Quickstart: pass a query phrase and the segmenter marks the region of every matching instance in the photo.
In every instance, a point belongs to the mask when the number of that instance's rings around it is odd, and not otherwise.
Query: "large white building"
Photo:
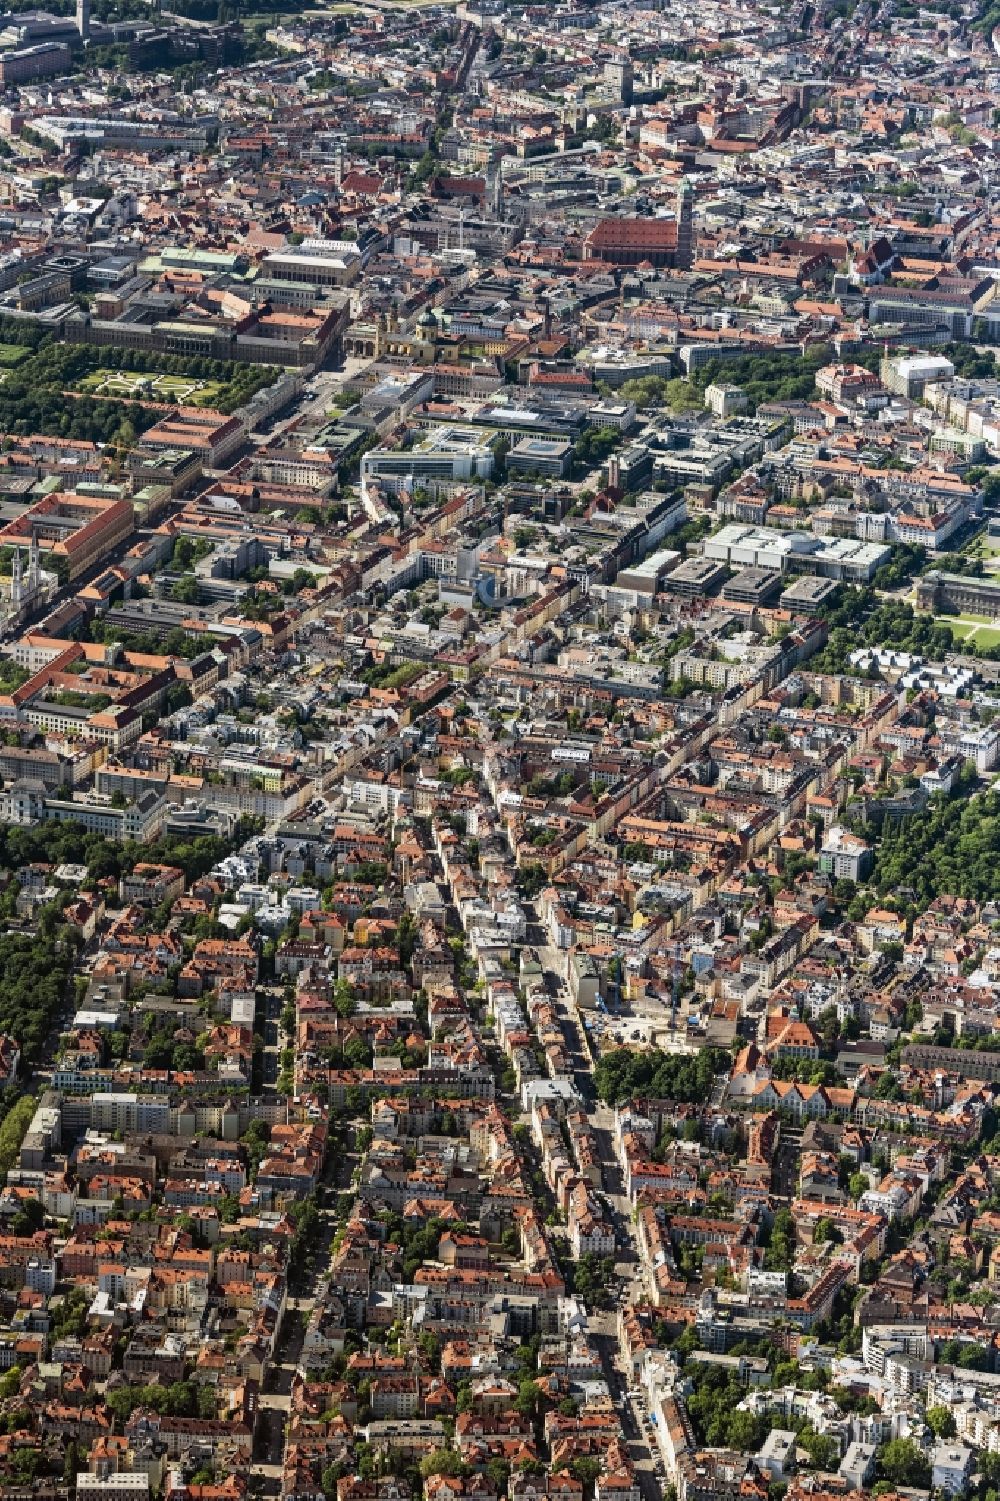
[[[820,869],[838,879],[861,880],[868,874],[872,863],[872,853],[866,841],[839,826],[834,826],[828,832],[821,849],[819,863]]]
[[[868,582],[891,555],[891,549],[881,544],[860,542],[855,539],[818,537],[803,531],[789,531],[731,523],[707,539],[703,548],[705,556],[735,568],[749,567],[767,569],[781,573],[801,571],[848,582]]]
[[[888,390],[912,399],[919,399],[923,394],[926,385],[951,380],[956,372],[952,362],[943,356],[929,355],[917,355],[884,360],[880,372],[884,384]]]
[[[345,286],[357,281],[361,270],[361,258],[356,244],[349,241],[308,238],[297,246],[289,246],[273,252],[264,258],[263,269],[265,275],[280,280],[309,283],[318,286]]]
[[[102,1476],[80,1471],[76,1481],[76,1492],[81,1501],[147,1501],[149,1494],[149,1475],[145,1472],[121,1471]]]
[[[411,448],[375,448],[363,456],[361,467],[362,490],[374,483],[393,493],[433,484],[488,480],[493,473],[494,457],[492,448],[477,428],[439,427],[431,431]]]

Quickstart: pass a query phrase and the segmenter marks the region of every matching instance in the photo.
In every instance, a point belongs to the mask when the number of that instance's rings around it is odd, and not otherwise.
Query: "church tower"
[[[677,269],[690,270],[694,261],[693,190],[691,185],[685,177],[678,187],[676,208],[677,236],[675,263]]]
[[[501,171],[498,163],[491,162],[487,168],[485,189],[486,205],[490,213],[498,220],[502,218],[503,212],[503,192]]]

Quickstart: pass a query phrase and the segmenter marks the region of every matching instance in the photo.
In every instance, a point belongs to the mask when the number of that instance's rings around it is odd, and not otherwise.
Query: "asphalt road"
[[[611,1311],[594,1311],[589,1317],[589,1335],[601,1359],[603,1374],[622,1419],[624,1433],[644,1501],[662,1501],[663,1482],[656,1472],[659,1454],[653,1451],[642,1422],[642,1415],[627,1395],[628,1354],[619,1342],[617,1306],[641,1303],[648,1299],[632,1219],[632,1205],[625,1193],[623,1169],[614,1148],[615,1111],[596,1099],[588,1045],[582,1020],[562,977],[563,954],[545,941],[546,935],[537,922],[537,912],[528,904],[530,934],[544,971],[547,990],[552,997],[568,1052],[572,1078],[586,1106],[600,1163],[605,1207],[616,1237],[615,1290],[616,1307]]]

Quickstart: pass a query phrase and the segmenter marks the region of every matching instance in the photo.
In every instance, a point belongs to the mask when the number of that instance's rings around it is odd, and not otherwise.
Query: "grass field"
[[[18,365],[32,353],[29,347],[0,343],[0,367],[7,368],[13,368]]]
[[[220,382],[184,376],[99,370],[83,378],[79,383],[79,388],[88,393],[117,399],[128,398],[163,400],[173,397],[179,405],[210,407],[216,402],[225,388]]]
[[[991,647],[1000,643],[1000,628],[993,624],[988,617],[969,616],[957,617],[935,617],[935,624],[946,625],[951,629],[956,640],[970,642],[983,647]]]
[[[978,557],[984,560],[991,560],[1000,557],[1000,539],[990,539],[985,529],[965,550],[970,557]]]
[[[974,634],[975,644],[982,647],[993,647],[1000,643],[1000,629],[993,627],[978,627]]]

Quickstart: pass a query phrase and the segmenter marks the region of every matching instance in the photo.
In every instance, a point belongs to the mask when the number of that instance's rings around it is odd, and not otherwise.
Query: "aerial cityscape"
[[[175,0],[48,0],[0,20],[0,1495],[9,1501],[1000,1501],[1000,0],[551,0]]]

